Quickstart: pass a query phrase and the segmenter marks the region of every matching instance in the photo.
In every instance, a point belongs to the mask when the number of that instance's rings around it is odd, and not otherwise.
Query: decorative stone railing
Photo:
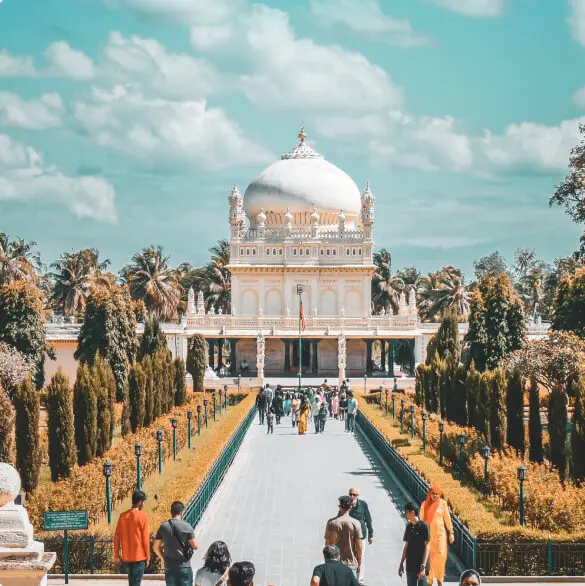
[[[283,243],[289,241],[310,240],[323,241],[321,240],[342,242],[346,241],[359,242],[363,242],[365,239],[364,233],[356,230],[341,230],[327,226],[328,227],[320,227],[314,232],[310,229],[294,229],[290,230],[284,229],[280,230],[266,229],[263,231],[256,229],[250,229],[240,234],[240,242],[254,242]]]

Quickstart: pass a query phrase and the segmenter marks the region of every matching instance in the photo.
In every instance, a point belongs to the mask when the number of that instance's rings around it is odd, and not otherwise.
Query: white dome
[[[284,216],[288,207],[293,216],[292,224],[311,226],[314,209],[319,215],[319,225],[337,225],[338,215],[342,209],[348,223],[353,224],[359,215],[361,206],[361,196],[359,188],[349,175],[326,160],[305,143],[305,134],[302,130],[299,136],[301,142],[289,153],[260,173],[249,185],[244,196],[244,209],[253,229],[256,225],[256,219],[262,208],[267,218],[267,225],[284,226],[286,222]]]

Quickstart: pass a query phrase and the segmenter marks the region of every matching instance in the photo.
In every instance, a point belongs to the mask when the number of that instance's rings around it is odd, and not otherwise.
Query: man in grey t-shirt
[[[188,551],[197,549],[198,545],[194,535],[193,527],[182,519],[185,506],[181,501],[174,501],[171,506],[171,519],[161,524],[156,534],[153,546],[153,551],[161,561],[164,568],[166,586],[193,586],[193,574],[191,563],[192,551]]]

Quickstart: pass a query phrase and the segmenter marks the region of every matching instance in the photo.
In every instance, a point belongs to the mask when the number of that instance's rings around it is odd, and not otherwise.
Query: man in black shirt
[[[401,578],[404,572],[404,564],[406,560],[406,566],[407,586],[427,586],[426,569],[430,551],[430,530],[428,525],[423,521],[418,518],[418,509],[413,503],[409,502],[405,504],[405,515],[408,522],[403,539],[405,543],[398,572]]]
[[[340,551],[338,547],[334,545],[326,545],[323,550],[323,554],[325,563],[317,566],[314,568],[310,586],[358,586],[358,582],[352,570],[340,561]]]
[[[349,495],[352,500],[352,507],[349,514],[360,523],[361,527],[362,551],[362,557],[360,567],[360,573],[358,577],[360,586],[364,584],[365,576],[364,568],[365,566],[365,549],[366,551],[365,543],[366,537],[370,546],[373,541],[373,528],[371,516],[367,502],[359,498],[360,492],[359,488],[349,488]]]

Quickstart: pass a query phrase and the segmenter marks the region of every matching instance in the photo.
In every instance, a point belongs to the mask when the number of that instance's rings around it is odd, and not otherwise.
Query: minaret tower
[[[375,197],[371,190],[368,182],[361,196],[361,222],[365,240],[372,240],[372,232],[375,215],[374,213]]]
[[[241,193],[236,184],[235,183],[229,197],[229,220],[231,228],[231,237],[232,241],[239,240],[244,224],[244,219],[245,217],[243,205],[243,198]]]

